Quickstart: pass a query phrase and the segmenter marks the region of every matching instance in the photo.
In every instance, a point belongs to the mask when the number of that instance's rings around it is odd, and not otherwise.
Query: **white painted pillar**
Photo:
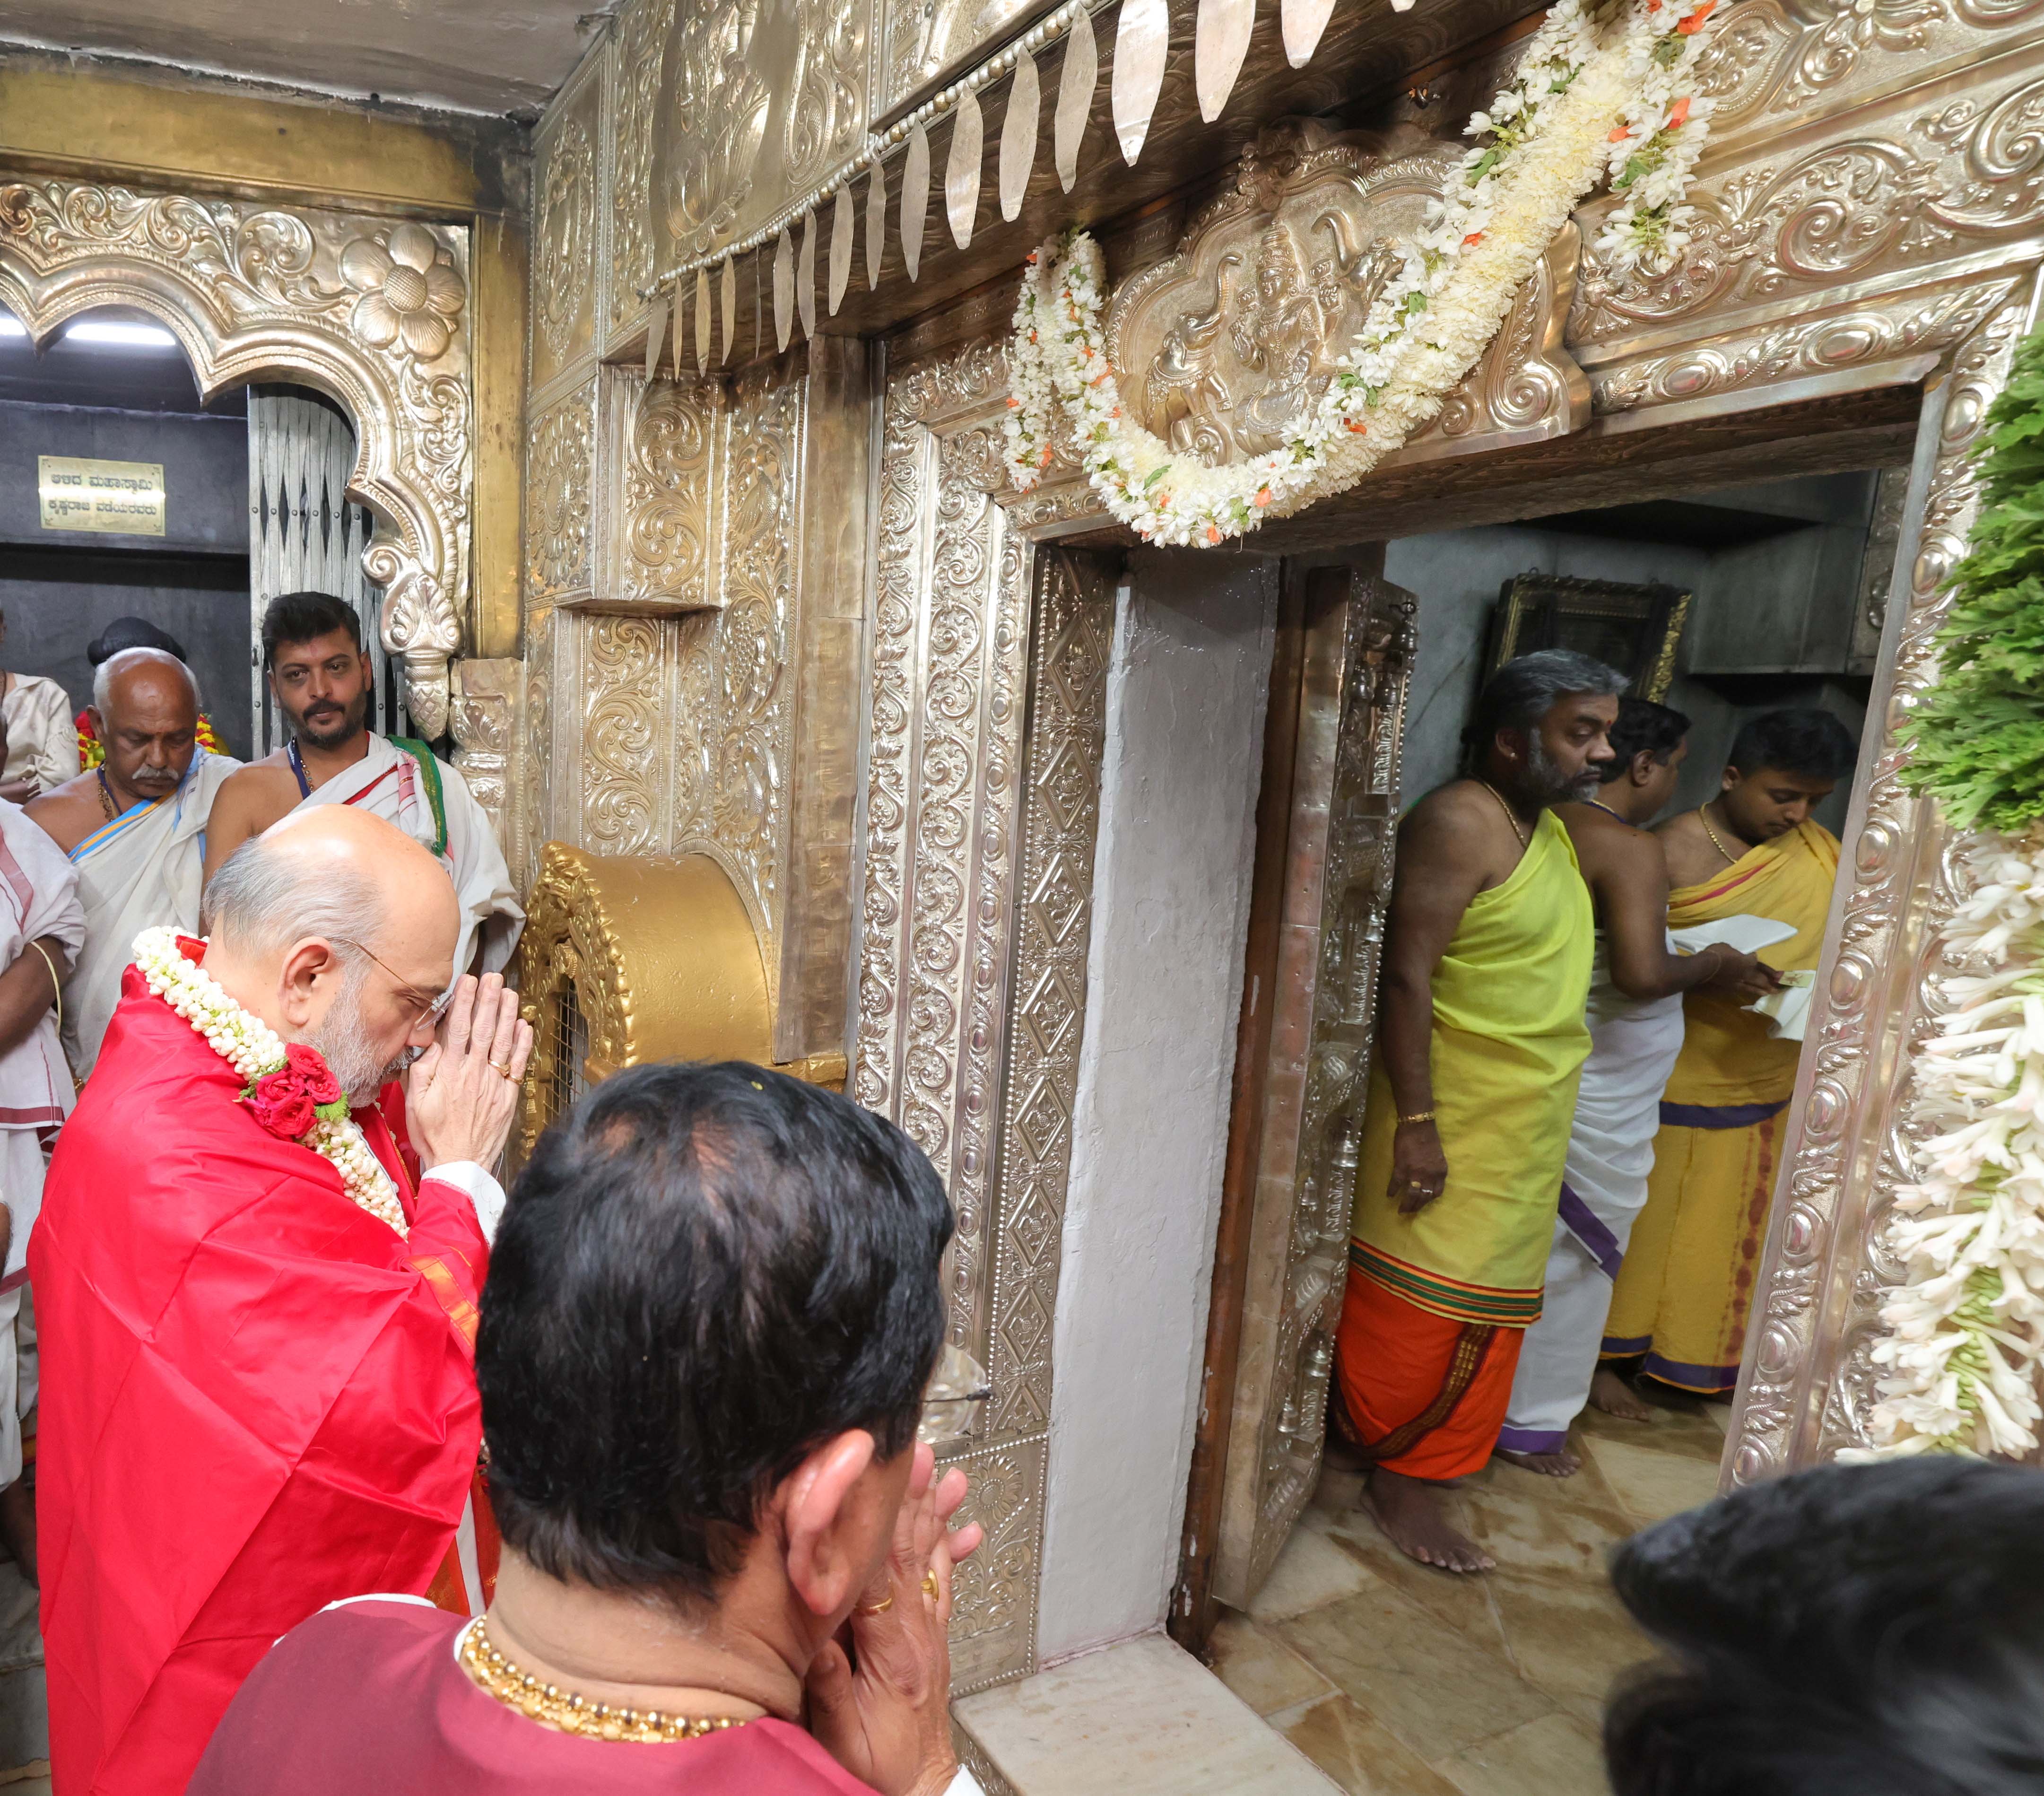
[[[1254,846],[1254,820],[1278,588],[1276,562],[1162,550],[1137,555],[1120,591],[1106,698],[1106,729],[1085,1039],[1080,1063],[1057,1309],[1039,1657],[1044,1663],[1161,1627],[1177,1568],[1219,1208]]]

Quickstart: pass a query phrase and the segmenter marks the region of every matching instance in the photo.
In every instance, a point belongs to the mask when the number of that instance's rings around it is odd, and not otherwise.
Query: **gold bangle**
[[[1435,1121],[1436,1113],[1435,1110],[1431,1109],[1411,1114],[1400,1114],[1397,1120],[1400,1125],[1418,1123]]]
[[[36,939],[30,938],[28,945],[34,949],[44,961],[52,980],[56,1027],[60,1035],[63,1019],[62,1001],[62,983],[57,975],[52,957]]]

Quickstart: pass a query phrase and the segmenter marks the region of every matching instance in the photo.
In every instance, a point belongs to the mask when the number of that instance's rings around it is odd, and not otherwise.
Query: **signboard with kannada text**
[[[44,529],[156,536],[165,535],[167,506],[163,464],[60,456],[38,456],[40,524]]]

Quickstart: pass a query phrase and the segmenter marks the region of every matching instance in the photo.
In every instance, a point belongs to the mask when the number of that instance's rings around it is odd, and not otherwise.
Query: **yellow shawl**
[[[1806,821],[1791,833],[1756,847],[1707,882],[1674,890],[1670,895],[1669,927],[1678,929],[1739,914],[1756,914],[1796,925],[1796,935],[1760,951],[1762,961],[1783,971],[1816,967],[1840,853],[1838,840],[1821,826]],[[1667,1103],[1717,1106],[1785,1101],[1792,1092],[1800,1043],[1769,1037],[1766,1019],[1726,999],[1694,991],[1685,998],[1685,1043],[1664,1096]]]
[[[1367,1275],[1419,1307],[1453,1319],[1523,1328],[1537,1317],[1580,1071],[1590,1044],[1584,1017],[1595,943],[1593,910],[1566,827],[1546,811],[1512,875],[1472,900],[1434,975],[1431,1063],[1434,1106],[1450,1175],[1445,1192],[1416,1217],[1404,1217],[1387,1191],[1397,1110],[1381,1067],[1373,1067],[1352,1220],[1351,1261]]]

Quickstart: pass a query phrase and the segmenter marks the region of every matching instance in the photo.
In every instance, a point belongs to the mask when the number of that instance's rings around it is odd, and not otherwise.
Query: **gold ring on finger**
[[[488,1063],[493,1071],[508,1081],[515,1080],[515,1075],[509,1065],[493,1060]]]
[[[860,1606],[855,1612],[863,1617],[872,1617],[884,1613],[893,1606],[895,1599],[892,1592],[878,1603]]]
[[[940,1598],[940,1586],[936,1575],[933,1570],[926,1570],[922,1579],[921,1587],[924,1594],[934,1601]]]

